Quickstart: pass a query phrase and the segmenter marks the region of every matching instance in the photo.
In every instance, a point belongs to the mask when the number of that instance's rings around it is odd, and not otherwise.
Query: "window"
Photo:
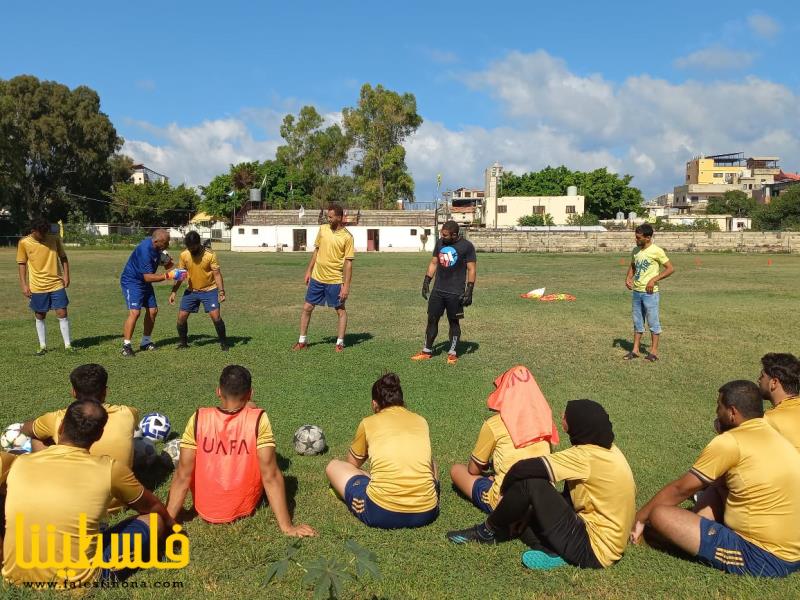
[[[713,175],[714,178],[721,178],[726,174],[722,173],[716,173],[716,171]]]
[[[257,228],[253,228],[251,231],[251,232],[253,235],[257,235],[258,234],[258,230]]]
[[[541,206],[537,206],[533,207],[533,213],[531,214],[544,214],[545,210],[545,207]]]
[[[507,206],[505,205],[498,205],[497,208],[497,212],[500,213],[507,213]]]
[[[410,230],[410,235],[412,236],[416,236],[417,234],[417,230],[413,228],[411,229]]]
[[[699,201],[699,197],[697,196],[691,196],[691,202],[693,203],[697,203]]]
[[[466,198],[470,198],[471,196],[471,192],[467,191],[464,191],[463,197]]]
[[[243,228],[238,228],[238,234],[243,235],[245,233],[245,229]]]
[[[431,229],[426,228],[424,231],[425,235],[430,235],[431,233]]]
[[[575,211],[575,206],[573,205],[567,205],[566,208],[566,213],[569,214],[573,214],[577,211]]]

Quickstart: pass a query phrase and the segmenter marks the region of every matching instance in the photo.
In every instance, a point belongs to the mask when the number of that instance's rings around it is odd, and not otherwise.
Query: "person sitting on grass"
[[[229,365],[223,369],[216,393],[220,400],[220,406],[200,408],[189,419],[181,440],[179,462],[170,487],[167,505],[168,513],[176,519],[183,507],[187,492],[191,489],[195,510],[202,519],[211,523],[227,523],[252,514],[259,504],[265,492],[281,531],[288,536],[303,537],[316,535],[316,531],[307,524],[293,525],[287,504],[284,480],[277,463],[276,445],[267,413],[253,404],[251,373],[240,365]]]
[[[602,568],[611,566],[622,557],[635,514],[635,485],[633,475],[626,459],[617,446],[613,444],[614,436],[609,416],[601,405],[591,400],[581,399],[568,402],[562,422],[564,431],[568,434],[572,447],[554,454],[520,461],[506,475],[501,489],[502,499],[485,522],[468,529],[448,532],[447,538],[454,543],[474,542],[493,544],[517,536],[532,548],[522,555],[522,563],[530,569],[548,569],[568,564],[583,568]],[[559,493],[553,485],[565,480],[564,493]]]
[[[93,456],[88,449],[101,438],[108,416],[103,406],[92,400],[76,400],[66,409],[59,428],[58,443],[35,453],[18,456],[8,474],[5,516],[7,531],[4,539],[2,575],[6,582],[17,586],[50,583],[56,588],[90,587],[99,579],[123,579],[132,573],[131,569],[102,570],[95,561],[95,555],[102,551],[103,563],[150,561],[150,538],[156,536],[161,540],[175,523],[157,497],[144,487],[125,464],[108,456]],[[140,516],[127,519],[104,531],[101,526],[113,497],[138,512]],[[30,560],[37,545],[41,556],[48,558],[42,563],[33,559],[34,565],[20,564],[18,556]],[[91,564],[84,568],[69,568],[70,563],[80,560],[83,555]],[[17,541],[22,541],[23,548],[17,548]],[[154,521],[157,531],[150,530]],[[103,548],[96,547],[100,538]],[[50,538],[55,531],[54,544]]]
[[[785,353],[768,353],[761,358],[762,368],[758,382],[762,397],[770,402],[773,408],[765,413],[764,417],[767,422],[790,442],[800,452],[800,362],[794,355]]]
[[[496,390],[488,397],[487,406],[496,413],[486,420],[481,428],[468,464],[456,464],[451,467],[450,474],[454,485],[480,509],[489,514],[499,503],[501,486],[506,473],[518,461],[550,454],[552,444],[558,444],[558,434],[552,419],[552,412],[533,376],[526,367],[519,365],[510,369],[495,380]],[[493,470],[493,475],[486,476],[489,470]]]
[[[725,384],[719,390],[716,410],[718,435],[706,446],[688,472],[665,486],[637,512],[631,539],[635,544],[640,540],[647,524],[670,543],[706,564],[728,573],[768,577],[784,577],[800,568],[800,453],[763,419],[763,403],[758,386],[750,381],[737,380]],[[677,506],[703,488],[707,488],[692,511]]]
[[[4,510],[6,491],[6,487],[5,483],[10,469],[14,461],[18,455],[10,453],[4,451],[0,451],[0,514],[5,514]],[[5,532],[5,519],[0,517],[0,564],[2,561],[2,556],[3,539]]]
[[[387,373],[372,385],[372,409],[375,414],[365,418],[360,422],[349,450],[347,461],[333,460],[327,465],[326,474],[335,492],[342,498],[353,515],[368,526],[386,529],[420,527],[432,523],[438,516],[439,485],[437,467],[432,457],[428,423],[423,417],[408,410],[405,405],[399,378],[395,373]],[[369,458],[371,465],[371,474],[360,468]]]
[[[108,416],[108,420],[98,441],[90,447],[89,452],[94,456],[107,455],[129,468],[133,466],[134,448],[134,433],[139,422],[139,411],[131,406],[108,404],[106,400],[108,389],[108,374],[105,368],[98,364],[91,363],[78,366],[70,372],[71,394],[74,399],[91,401],[103,406]],[[59,443],[59,432],[66,410],[62,409],[43,414],[37,418],[23,423],[22,432],[30,437],[33,452],[41,451],[47,446]],[[110,513],[115,513],[123,508],[123,504],[115,499],[110,506]]]

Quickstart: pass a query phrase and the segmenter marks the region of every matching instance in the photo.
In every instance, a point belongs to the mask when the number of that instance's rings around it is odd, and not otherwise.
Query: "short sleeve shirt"
[[[143,277],[146,274],[152,274],[156,272],[159,264],[161,253],[153,244],[152,238],[148,237],[143,240],[139,243],[131,254],[123,270],[121,277],[121,282],[123,285],[136,286],[141,286],[145,283]]]
[[[800,453],[800,397],[786,398],[776,407],[767,411],[764,415],[764,419],[777,431],[791,443]]]
[[[60,259],[66,259],[66,253],[61,238],[55,235],[47,234],[41,243],[30,235],[20,240],[17,250],[17,264],[27,264],[28,270],[28,284],[32,293],[43,293],[57,291],[65,287],[61,278]]]
[[[188,289],[198,291],[210,291],[216,289],[217,285],[214,276],[214,272],[220,270],[220,268],[216,254],[211,249],[204,249],[203,253],[197,257],[193,256],[188,250],[184,250],[179,257],[178,267],[188,271],[187,284]]]
[[[662,266],[670,261],[663,249],[656,245],[651,243],[647,248],[642,249],[637,246],[632,253],[632,259],[634,266],[633,291],[641,292],[645,292],[647,284],[652,278],[658,275]],[[654,288],[654,292],[658,291],[657,284]]]
[[[317,251],[317,256],[311,277],[322,284],[343,284],[343,273],[345,260],[353,260],[355,256],[353,235],[344,227],[338,227],[334,232],[329,224],[322,224],[319,230],[314,245]]]
[[[466,239],[460,238],[456,242],[449,245],[443,245],[442,240],[438,239],[432,254],[437,260],[436,276],[433,289],[445,294],[456,295],[463,295],[466,285],[467,263],[476,261],[476,252],[473,244]]]

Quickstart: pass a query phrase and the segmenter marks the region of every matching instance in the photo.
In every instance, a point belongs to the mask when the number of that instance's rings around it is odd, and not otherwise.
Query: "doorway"
[[[307,245],[307,229],[293,229],[293,251],[306,251]]]
[[[367,229],[367,251],[379,251],[379,229]]]

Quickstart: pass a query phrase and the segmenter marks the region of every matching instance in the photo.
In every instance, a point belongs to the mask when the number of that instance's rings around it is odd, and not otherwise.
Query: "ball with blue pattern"
[[[164,414],[156,412],[152,412],[145,415],[141,420],[139,424],[139,428],[142,437],[150,439],[154,441],[164,441],[169,436],[171,429],[170,419]]]
[[[451,246],[445,246],[440,249],[438,257],[439,263],[442,267],[448,268],[453,267],[457,263],[458,259],[458,254],[455,248]]]

